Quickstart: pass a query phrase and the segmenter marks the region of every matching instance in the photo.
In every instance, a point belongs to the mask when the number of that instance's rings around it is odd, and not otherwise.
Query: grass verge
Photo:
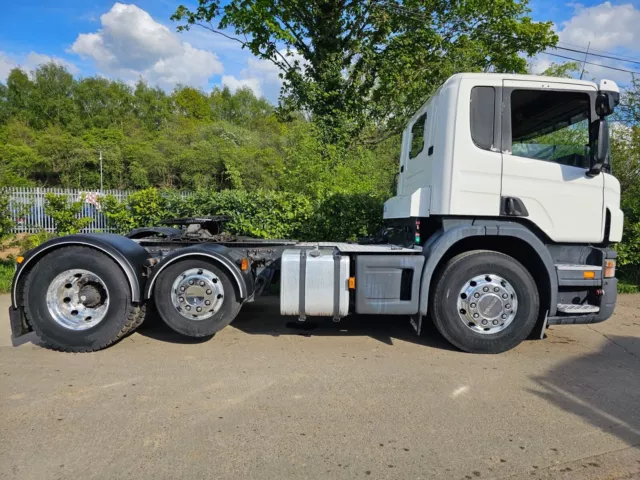
[[[11,286],[14,273],[14,266],[15,264],[13,259],[8,259],[4,260],[0,260],[0,293],[9,293],[11,289]]]
[[[618,284],[618,293],[622,294],[635,293],[639,293],[640,291],[640,286],[635,284],[624,282],[626,281],[620,281]]]
[[[617,276],[619,281],[618,286],[618,293],[640,293],[640,268],[636,265],[626,265],[618,269],[616,277]]]

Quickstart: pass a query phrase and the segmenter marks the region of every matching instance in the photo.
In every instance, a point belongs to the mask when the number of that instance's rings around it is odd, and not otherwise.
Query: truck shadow
[[[530,393],[544,399],[557,407],[578,417],[603,431],[619,438],[630,446],[640,446],[640,358],[632,351],[623,347],[639,340],[634,337],[624,337],[608,336],[608,340],[599,351],[571,359],[556,366],[544,375],[531,378],[537,384],[537,388],[529,389]]]
[[[335,323],[331,318],[311,317],[305,322],[298,322],[296,317],[280,315],[278,298],[266,296],[261,298],[255,302],[244,305],[237,318],[230,325],[247,334],[277,336],[295,335],[308,337],[315,336],[367,336],[387,345],[393,345],[395,339],[446,350],[458,351],[457,349],[447,342],[429,321],[425,321],[423,336],[418,337],[409,322],[409,316],[350,315]],[[200,343],[208,340],[212,337],[190,338],[174,332],[162,322],[156,312],[151,312],[142,327],[138,330],[139,334],[161,341],[186,344]]]

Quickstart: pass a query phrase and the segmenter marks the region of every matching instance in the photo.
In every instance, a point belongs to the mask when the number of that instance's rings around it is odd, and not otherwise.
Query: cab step
[[[598,306],[587,304],[557,304],[557,311],[560,313],[575,315],[596,313],[600,311],[600,307]]]

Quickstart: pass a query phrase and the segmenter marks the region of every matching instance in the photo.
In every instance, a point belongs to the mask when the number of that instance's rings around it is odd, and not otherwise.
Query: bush
[[[119,202],[113,195],[108,195],[99,199],[100,205],[109,225],[121,234],[126,234],[134,228],[146,226],[155,226],[162,220],[172,215],[167,211],[167,205],[168,199],[156,189],[149,188],[132,193],[125,202]],[[178,199],[181,197],[174,195]]]
[[[66,195],[56,195],[52,193],[45,194],[45,214],[52,218],[55,224],[55,232],[59,235],[64,235],[77,233],[92,223],[92,219],[88,217],[81,217],[84,198],[72,202]]]
[[[316,203],[312,220],[308,223],[305,237],[310,240],[342,240],[355,241],[360,238],[374,235],[382,226],[383,220],[382,216],[384,200],[383,198],[367,194],[347,194],[333,193]]]
[[[21,254],[22,254],[37,247],[43,243],[57,236],[56,234],[48,232],[43,230],[43,231],[33,234],[27,235],[16,241],[13,245],[18,247]]]
[[[100,197],[99,201],[101,206],[102,211],[106,218],[108,225],[120,234],[126,234],[132,229],[136,227],[131,214],[126,203],[117,201],[118,200],[114,195],[107,195],[104,197]]]
[[[0,191],[0,241],[10,236],[14,225],[11,214],[10,205],[10,200],[9,196],[6,192]]]
[[[381,227],[383,198],[364,194],[329,194],[320,200],[301,194],[263,190],[252,191],[234,190],[215,191],[200,189],[185,198],[176,192],[147,189],[131,195],[126,202],[119,202],[109,195],[101,199],[101,205],[110,225],[120,233],[128,233],[132,228],[157,225],[162,218],[221,215],[230,217],[225,229],[231,233],[259,238],[290,238],[302,240],[352,240],[372,234]]]

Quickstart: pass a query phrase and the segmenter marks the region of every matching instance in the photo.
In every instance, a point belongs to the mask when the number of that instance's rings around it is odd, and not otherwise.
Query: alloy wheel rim
[[[517,295],[512,285],[504,278],[494,274],[487,273],[475,276],[464,283],[458,295],[457,304],[459,318],[466,327],[477,333],[485,335],[498,333],[508,328],[517,315],[518,303]]]

